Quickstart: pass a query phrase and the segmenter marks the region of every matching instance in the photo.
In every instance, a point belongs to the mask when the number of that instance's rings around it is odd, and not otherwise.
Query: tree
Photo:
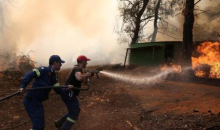
[[[150,12],[146,11],[147,6],[149,2],[149,0],[119,0],[119,8],[121,16],[123,19],[123,24],[121,30],[122,34],[124,31],[127,35],[128,34],[131,39],[131,44],[137,43],[140,37],[141,37],[140,34],[144,27],[149,21],[149,19],[153,17]]]
[[[186,67],[188,66],[192,66],[191,56],[192,52],[193,36],[193,32],[194,16],[194,0],[186,0],[185,7],[185,9],[183,11],[184,17],[185,19],[183,27],[183,35],[182,52],[182,61],[183,61],[182,65]]]
[[[155,42],[156,41],[156,37],[158,29],[157,22],[158,24],[158,15],[161,2],[161,0],[158,0],[157,3],[157,4],[155,8],[155,13],[154,18],[155,16],[154,21],[154,31],[152,35],[152,40],[150,41]]]
[[[195,18],[197,18],[194,25],[194,40],[204,41],[205,40],[219,40],[220,27],[218,23],[220,22],[220,10],[219,5],[220,7],[220,1],[218,0],[213,0],[211,1],[207,1],[207,3],[209,2],[210,4],[203,9],[199,9],[199,7],[197,6],[195,6],[195,10],[193,10],[197,12],[194,12]],[[202,19],[199,18],[201,17]]]
[[[138,41],[140,29],[141,29],[141,25],[140,25],[142,20],[143,21],[145,20],[140,18],[142,17],[142,16],[146,8],[149,1],[150,0],[143,0],[143,3],[141,8],[139,3],[139,1],[137,6],[141,9],[138,9],[138,10],[134,20],[134,26],[135,24],[134,29],[135,30],[132,30],[134,34],[132,38],[131,44],[132,43],[136,43]],[[148,16],[147,19],[149,18]]]
[[[180,1],[174,0],[163,0],[165,1],[159,0],[119,0],[119,4],[120,16],[122,17],[123,21],[122,20],[123,23],[119,34],[124,37],[119,37],[124,41],[122,42],[127,42],[129,41],[131,45],[140,41],[148,41],[146,40],[156,41],[156,37],[157,33],[162,33],[170,37],[175,38],[165,33],[168,29],[173,28],[177,29],[175,27],[175,26],[166,21],[167,17],[170,16],[174,16],[174,12],[177,11],[175,7],[180,5],[181,3]],[[150,23],[154,22],[154,32],[150,34],[146,32],[146,30],[145,26]],[[126,40],[125,36],[120,34],[124,34],[124,33],[128,35],[130,39],[131,40]],[[163,30],[163,32],[158,31],[159,29]]]

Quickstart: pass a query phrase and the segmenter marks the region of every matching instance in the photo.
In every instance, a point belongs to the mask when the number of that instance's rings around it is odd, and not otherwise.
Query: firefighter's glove
[[[88,72],[84,75],[88,78],[92,77],[91,76],[91,73]]]
[[[67,90],[70,91],[72,90],[73,86],[74,85],[68,85],[68,86]]]
[[[91,72],[91,77],[92,77],[96,74],[94,72]]]
[[[25,91],[25,89],[24,88],[20,88],[19,91],[20,93],[24,93]]]

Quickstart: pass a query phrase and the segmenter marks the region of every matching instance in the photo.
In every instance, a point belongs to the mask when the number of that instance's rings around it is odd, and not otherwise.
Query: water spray
[[[171,68],[167,68],[169,69],[164,70],[159,73],[156,74],[152,76],[143,76],[145,77],[141,76],[141,77],[131,75],[121,74],[116,74],[111,72],[105,71],[100,71],[100,73],[101,73],[112,78],[126,82],[140,85],[143,84],[147,85],[150,84],[154,84],[163,79],[164,79],[170,74],[174,72],[176,72]],[[185,71],[191,69],[191,67],[187,67],[185,68],[181,69]]]

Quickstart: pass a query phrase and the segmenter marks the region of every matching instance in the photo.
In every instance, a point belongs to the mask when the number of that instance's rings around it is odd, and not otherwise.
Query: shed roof
[[[142,48],[155,47],[162,47],[166,45],[167,44],[180,44],[183,42],[181,41],[160,41],[156,42],[148,42],[142,43],[130,44],[132,45],[128,48],[126,49],[138,49]]]
[[[162,47],[166,45],[163,43],[139,43],[137,44],[132,44],[131,47],[127,48],[128,49],[138,49],[142,48],[155,47]]]

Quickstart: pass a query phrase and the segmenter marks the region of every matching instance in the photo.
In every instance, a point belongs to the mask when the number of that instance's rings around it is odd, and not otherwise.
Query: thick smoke
[[[0,3],[0,24],[1,37],[0,44],[0,67],[11,61],[15,55],[26,54],[33,49],[34,60],[38,62],[41,65],[48,65],[48,59],[51,55],[56,54],[60,55],[66,62],[63,67],[71,67],[76,61],[76,56],[83,54],[92,59],[91,64],[119,63],[123,63],[126,45],[117,45],[117,34],[113,32],[118,14],[117,6],[118,2],[117,0],[82,0],[78,1],[68,0],[61,1],[55,0],[2,0]],[[210,13],[204,13],[195,17],[194,32],[194,40],[214,40],[219,39],[217,32],[220,33],[219,20],[210,18],[210,14],[214,12],[218,12],[219,8],[217,6],[220,2],[216,0],[207,1],[203,0],[198,4],[199,10],[208,10]],[[182,30],[184,18],[181,14],[180,15],[168,18],[167,21],[174,25],[177,30],[169,30],[172,32],[164,32],[179,39],[174,39],[166,35],[158,33],[157,40],[159,41],[178,40],[182,40]],[[153,28],[149,23],[149,27],[145,30],[150,34]]]
[[[200,1],[202,2],[198,4],[199,9],[198,7],[197,14],[200,14],[195,17],[194,32],[194,39],[198,41],[199,40],[201,41],[206,40],[204,41],[211,40],[220,40],[218,34],[219,32],[220,34],[220,24],[219,26],[220,18],[220,8],[219,10],[220,1],[218,0],[210,0],[208,1]]]
[[[201,0],[195,7],[194,13],[195,15],[194,27],[193,31],[194,37],[193,35],[194,41],[220,40],[218,34],[219,32],[220,34],[220,23],[219,25],[220,19],[220,7],[219,9],[220,1],[218,0]],[[182,13],[182,9],[185,7],[181,7],[179,8],[181,9],[176,11],[174,16],[172,18],[171,16],[166,19],[171,26],[167,27],[170,29],[164,30],[164,34],[162,33],[158,33],[157,38],[158,41],[173,41],[177,40],[178,41],[182,41],[184,18]],[[163,29],[161,29],[165,26],[160,24],[159,26],[160,30],[158,31],[163,32]]]
[[[63,67],[69,67],[73,66],[76,60],[77,56],[83,54],[92,59],[90,63],[91,64],[122,63],[124,58],[126,46],[118,45],[116,40],[118,36],[113,31],[116,15],[117,17],[117,1],[107,0],[82,0],[78,1],[68,0],[61,1],[55,0],[20,0],[18,6],[16,4],[7,4],[7,7],[10,7],[8,12],[4,15],[10,15],[10,21],[4,35],[7,42],[17,47],[11,48],[11,51],[18,53],[22,52],[25,54],[32,50],[34,51],[34,60],[38,62],[41,65],[47,65],[49,57],[54,54],[60,55],[66,62]],[[2,46],[5,43],[1,43]]]

